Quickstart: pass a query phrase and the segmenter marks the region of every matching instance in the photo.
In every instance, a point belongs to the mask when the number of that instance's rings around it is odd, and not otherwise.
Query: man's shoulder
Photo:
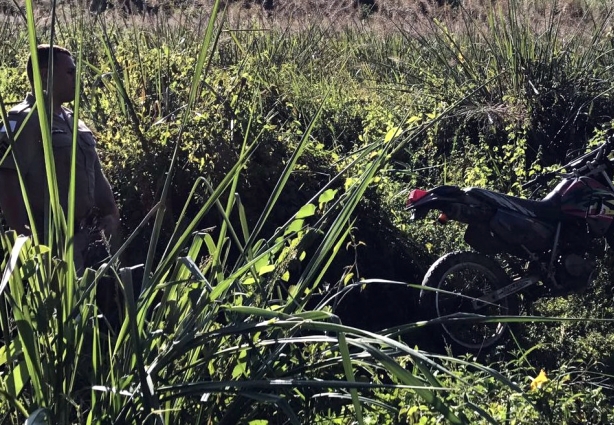
[[[24,101],[12,107],[7,113],[7,121],[10,128],[10,133],[14,134],[21,124],[31,111],[32,106],[24,100]],[[0,122],[0,138],[5,139],[8,135],[7,126]]]
[[[7,114],[8,121],[11,123],[11,127],[15,126],[19,128],[23,125],[29,127],[38,127],[38,113],[35,109],[35,100],[29,95],[22,102],[12,107]]]
[[[26,115],[32,108],[32,106],[25,103],[26,102],[19,103],[21,104],[16,105],[8,111],[8,115],[13,116],[17,116]]]
[[[25,100],[14,106],[7,112],[6,123],[0,122],[0,139],[10,139],[18,133],[25,131],[32,136],[39,130],[39,122],[37,112],[34,107],[35,104],[32,97],[29,95]]]
[[[21,117],[24,118],[30,113],[34,105],[27,99],[12,107],[7,113],[10,117],[17,118]]]

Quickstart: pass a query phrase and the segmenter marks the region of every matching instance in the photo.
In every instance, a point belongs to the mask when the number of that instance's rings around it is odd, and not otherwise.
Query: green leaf
[[[295,298],[298,294],[299,287],[296,285],[291,285],[288,291],[290,297]]]
[[[320,195],[318,199],[318,203],[321,204],[327,203],[334,199],[335,195],[336,195],[337,191],[336,189],[328,189]]]
[[[225,279],[217,284],[214,288],[210,295],[210,300],[215,300],[223,294],[233,282],[233,279]]]
[[[6,377],[3,383],[3,388],[6,388],[8,393],[17,398],[21,392],[25,384],[25,383],[29,381],[29,376],[25,360],[19,363]]]
[[[245,375],[246,369],[246,364],[243,362],[239,362],[233,369],[232,374],[232,378],[235,379],[239,378],[240,376]]]
[[[304,219],[297,219],[292,221],[292,223],[288,226],[284,232],[284,236],[291,233],[295,233],[299,232],[302,228],[304,224]]]
[[[316,206],[313,204],[305,204],[299,211],[296,216],[296,219],[301,219],[309,217],[314,215],[316,210]]]
[[[275,265],[270,264],[262,267],[258,270],[258,274],[261,276],[265,274],[269,273],[275,270]]]
[[[402,129],[399,127],[392,127],[387,133],[385,137],[384,142],[387,143],[391,141],[402,133]]]
[[[0,284],[0,294],[4,291],[12,275],[16,268],[17,263],[19,259],[19,255],[23,247],[30,238],[23,236],[19,236],[16,241],[12,249],[8,265],[5,267]]]

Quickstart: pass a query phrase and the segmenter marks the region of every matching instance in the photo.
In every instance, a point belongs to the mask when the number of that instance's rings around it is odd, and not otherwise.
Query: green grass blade
[[[341,353],[345,375],[348,382],[355,382],[355,377],[353,371],[352,362],[350,356],[348,345],[345,336],[346,335],[342,332],[338,334],[339,344],[339,349]],[[356,415],[357,421],[360,424],[364,424],[364,421],[362,411],[362,407],[359,399],[358,392],[354,389],[350,389],[350,392]]]

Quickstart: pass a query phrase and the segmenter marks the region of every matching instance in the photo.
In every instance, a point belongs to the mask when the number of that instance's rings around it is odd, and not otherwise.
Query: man
[[[7,122],[10,128],[3,127],[0,131],[0,160],[5,157],[0,166],[0,208],[9,227],[21,234],[30,235],[31,230],[19,181],[17,168],[21,174],[29,201],[37,234],[42,237],[44,231],[45,213],[48,209],[49,198],[40,125],[38,115],[40,111],[31,112],[35,105],[32,57],[27,62],[27,73],[32,90],[21,103],[9,111]],[[103,173],[95,147],[96,143],[91,131],[79,120],[76,153],[74,247],[75,267],[80,274],[84,267],[84,256],[90,241],[89,228],[93,224],[102,232],[107,240],[114,237],[119,225],[119,214],[110,185]],[[74,59],[69,51],[59,46],[40,45],[37,49],[38,62],[45,92],[49,96],[52,118],[51,133],[55,166],[60,203],[66,215],[67,210],[73,137],[73,113],[62,105],[74,100],[76,83],[76,69]],[[51,66],[53,66],[53,77],[51,88],[46,87]],[[10,141],[21,128],[20,135]]]

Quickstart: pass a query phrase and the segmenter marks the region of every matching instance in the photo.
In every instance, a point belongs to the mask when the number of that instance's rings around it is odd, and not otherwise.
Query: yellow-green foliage
[[[361,24],[342,28],[308,22],[298,29],[292,22],[250,20],[241,28],[233,19],[219,20],[203,74],[196,74],[209,9],[177,10],[168,15],[129,17],[118,14],[90,16],[72,5],[61,10],[56,41],[84,58],[82,117],[95,129],[103,164],[117,195],[127,235],[155,207],[167,214],[134,240],[126,264],[147,261],[140,294],[123,279],[122,334],[103,335],[86,285],[70,284],[83,295],[74,328],[83,333],[94,323],[94,336],[77,334],[93,346],[80,362],[93,362],[93,368],[73,366],[45,325],[72,333],[73,323],[60,323],[52,310],[40,309],[28,342],[51,354],[43,359],[59,385],[46,385],[50,407],[75,421],[105,422],[112,413],[140,424],[158,415],[171,423],[194,423],[196,415],[218,423],[314,422],[413,423],[480,423],[490,417],[500,423],[569,423],[610,421],[611,409],[595,380],[566,378],[571,358],[589,362],[608,361],[588,346],[612,346],[605,325],[560,326],[551,335],[538,326],[522,328],[519,362],[495,364],[506,378],[463,359],[425,358],[401,342],[340,325],[330,311],[337,300],[327,289],[359,288],[360,264],[334,264],[333,278],[323,275],[351,245],[368,250],[370,241],[350,239],[357,205],[362,202],[399,225],[393,236],[417,241],[413,246],[434,255],[460,248],[462,229],[409,224],[402,207],[407,186],[478,185],[517,194],[521,183],[539,170],[559,163],[569,149],[581,149],[597,127],[608,122],[614,111],[610,97],[614,57],[597,21],[590,30],[567,39],[568,21],[550,20],[545,30],[516,9],[484,9],[483,16],[457,10],[445,19],[421,21],[421,29],[399,20],[385,28]],[[4,102],[19,101],[28,87],[23,70],[26,59],[2,44],[4,61],[0,66],[0,91]],[[545,314],[610,312],[609,303],[572,304],[573,300],[537,306]],[[534,353],[546,361],[551,384],[539,392],[529,393],[530,377],[538,374]],[[35,266],[52,276],[66,268],[63,260],[33,253]],[[62,291],[41,300],[31,291],[23,301],[61,307]],[[23,423],[22,416],[38,407],[26,391],[22,412],[10,414],[15,423]],[[55,374],[54,362],[88,382],[68,382]],[[313,311],[306,307],[314,295],[330,298]],[[196,190],[182,223],[177,221],[196,181]],[[175,150],[177,154],[171,186],[164,185]],[[24,29],[13,25],[11,39],[25,41]],[[545,358],[544,351],[569,353],[569,359]],[[382,239],[379,216],[369,234]],[[166,247],[147,249],[160,233]],[[595,298],[606,300],[602,276]],[[397,279],[416,284],[422,276],[402,276]],[[40,39],[49,38],[49,28],[40,26]],[[358,383],[362,398],[346,385]],[[170,195],[158,205],[164,187]],[[39,279],[39,274],[25,274],[23,279]],[[341,403],[326,398],[332,390]],[[200,177],[212,185],[214,196]],[[191,87],[197,89],[190,105]]]

